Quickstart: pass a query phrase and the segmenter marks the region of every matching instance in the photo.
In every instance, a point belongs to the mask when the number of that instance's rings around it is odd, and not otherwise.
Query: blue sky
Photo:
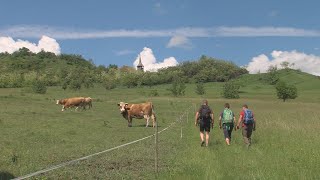
[[[144,64],[152,66],[158,65],[165,66],[164,61],[170,59],[171,65],[190,60],[196,60],[203,55],[231,61],[240,66],[247,66],[250,73],[263,72],[271,65],[278,65],[284,61],[289,61],[293,67],[313,74],[320,75],[320,2],[315,0],[300,1],[284,0],[270,0],[266,1],[252,0],[226,0],[222,1],[210,0],[168,0],[164,1],[152,0],[138,0],[134,1],[126,0],[99,0],[63,0],[31,0],[27,1],[11,0],[2,0],[0,10],[0,52],[9,51],[24,44],[28,47],[33,45],[35,49],[40,48],[58,53],[79,54],[88,59],[92,59],[96,65],[107,65],[112,64],[132,66],[140,54]]]

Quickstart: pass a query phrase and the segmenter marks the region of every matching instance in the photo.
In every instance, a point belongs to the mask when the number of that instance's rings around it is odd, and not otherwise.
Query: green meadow
[[[0,166],[0,179],[19,177],[66,162],[109,149],[153,134],[156,130],[151,127],[145,128],[145,120],[133,119],[133,127],[127,127],[127,123],[120,114],[117,103],[121,101],[136,103],[152,101],[155,107],[159,130],[160,131],[172,124],[168,129],[159,134],[158,148],[158,174],[155,173],[155,152],[154,137],[149,138],[127,146],[94,156],[30,178],[29,179],[204,179],[320,179],[320,132],[320,78],[295,71],[281,74],[281,79],[295,85],[298,89],[298,95],[296,99],[284,102],[276,97],[274,86],[258,83],[259,75],[245,75],[236,81],[244,85],[240,89],[240,99],[227,99],[221,98],[221,91],[223,83],[205,83],[206,94],[202,96],[195,94],[195,84],[187,84],[185,96],[173,97],[167,89],[171,85],[163,85],[151,87],[125,88],[118,88],[111,90],[106,90],[98,85],[90,89],[82,89],[78,91],[64,90],[59,87],[49,87],[45,95],[31,93],[27,88],[0,89]],[[249,149],[245,148],[240,130],[233,132],[231,147],[225,144],[223,133],[218,126],[218,117],[227,101],[238,118],[242,104],[246,103],[254,111],[257,122],[257,128],[252,137],[252,145]],[[195,112],[204,98],[208,99],[209,104],[215,113],[215,125],[210,134],[210,143],[208,147],[200,147],[199,127],[194,126],[194,118]],[[61,113],[61,105],[56,105],[54,100],[75,96],[89,96],[93,98],[93,109],[75,111],[73,108]],[[149,96],[150,92],[156,89],[159,96]]]

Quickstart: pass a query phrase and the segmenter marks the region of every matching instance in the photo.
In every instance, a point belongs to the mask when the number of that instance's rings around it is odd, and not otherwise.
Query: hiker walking
[[[236,118],[235,118],[234,114],[230,108],[230,107],[229,103],[225,103],[224,107],[225,107],[223,111],[221,113],[219,119],[219,125],[220,129],[223,128],[223,131],[225,139],[227,145],[230,145],[231,141],[231,134],[233,130],[234,126],[236,122]]]
[[[208,146],[209,140],[209,136],[210,128],[213,128],[214,123],[214,119],[213,112],[209,106],[208,107],[208,102],[207,100],[203,100],[203,103],[199,109],[196,113],[195,118],[195,123],[196,127],[199,123],[200,125],[200,130],[201,146],[205,146],[204,145]],[[204,141],[204,130],[206,133],[206,138]]]
[[[256,120],[255,120],[253,112],[250,110],[246,104],[244,104],[240,113],[239,120],[238,119],[237,129],[239,129],[240,125],[241,122],[242,124],[242,133],[244,141],[244,142],[248,148],[251,144],[251,139],[252,131],[255,131],[256,125]]]

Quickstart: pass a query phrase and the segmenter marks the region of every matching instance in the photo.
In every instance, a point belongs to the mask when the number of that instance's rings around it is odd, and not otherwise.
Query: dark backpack
[[[211,111],[212,110],[208,107],[210,106],[204,105],[202,105],[199,114],[200,112],[200,119],[203,119],[201,120],[206,119],[211,119],[210,115]]]
[[[244,111],[244,124],[248,125],[249,124],[253,124],[254,123],[253,114],[251,110],[247,109],[245,110]]]

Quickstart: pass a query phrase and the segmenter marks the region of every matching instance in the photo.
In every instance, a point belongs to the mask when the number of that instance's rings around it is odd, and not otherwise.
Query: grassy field
[[[154,128],[144,128],[145,120],[134,120],[132,129],[127,127],[127,123],[120,114],[117,105],[119,101],[134,102],[143,102],[150,99],[155,106],[159,128],[161,130],[178,120],[181,114],[185,113],[183,118],[166,131],[162,132],[159,136],[159,173],[157,177],[154,172],[154,141],[153,137],[125,147],[109,152],[33,177],[33,179],[179,179],[320,179],[320,155],[320,136],[319,132],[320,126],[320,80],[311,79],[312,85],[306,83],[303,76],[301,81],[297,82],[299,97],[284,103],[276,98],[273,86],[254,84],[241,88],[240,99],[230,100],[220,98],[222,84],[216,83],[209,83],[205,85],[207,93],[204,97],[194,94],[195,85],[191,84],[187,85],[186,95],[178,98],[171,97],[166,89],[170,85],[156,86],[159,97],[147,97],[151,89],[147,88],[125,89],[116,89],[108,91],[98,86],[93,89],[84,89],[77,92],[65,91],[58,87],[49,88],[46,95],[38,95],[29,93],[24,89],[0,89],[0,101],[2,105],[0,109],[0,176],[3,180],[5,173],[10,177],[18,177],[41,170],[45,168],[92,154],[139,139],[154,133]],[[222,131],[218,127],[217,121],[211,133],[210,147],[200,147],[199,129],[194,126],[194,113],[203,98],[209,99],[209,105],[214,109],[216,120],[225,102],[229,102],[237,117],[243,103],[247,103],[254,112],[257,120],[257,129],[253,135],[253,145],[249,150],[244,147],[240,131],[233,132],[232,146],[226,146],[224,140]],[[93,108],[85,111],[69,111],[61,112],[61,106],[56,105],[54,100],[72,96],[89,96],[94,98]]]

